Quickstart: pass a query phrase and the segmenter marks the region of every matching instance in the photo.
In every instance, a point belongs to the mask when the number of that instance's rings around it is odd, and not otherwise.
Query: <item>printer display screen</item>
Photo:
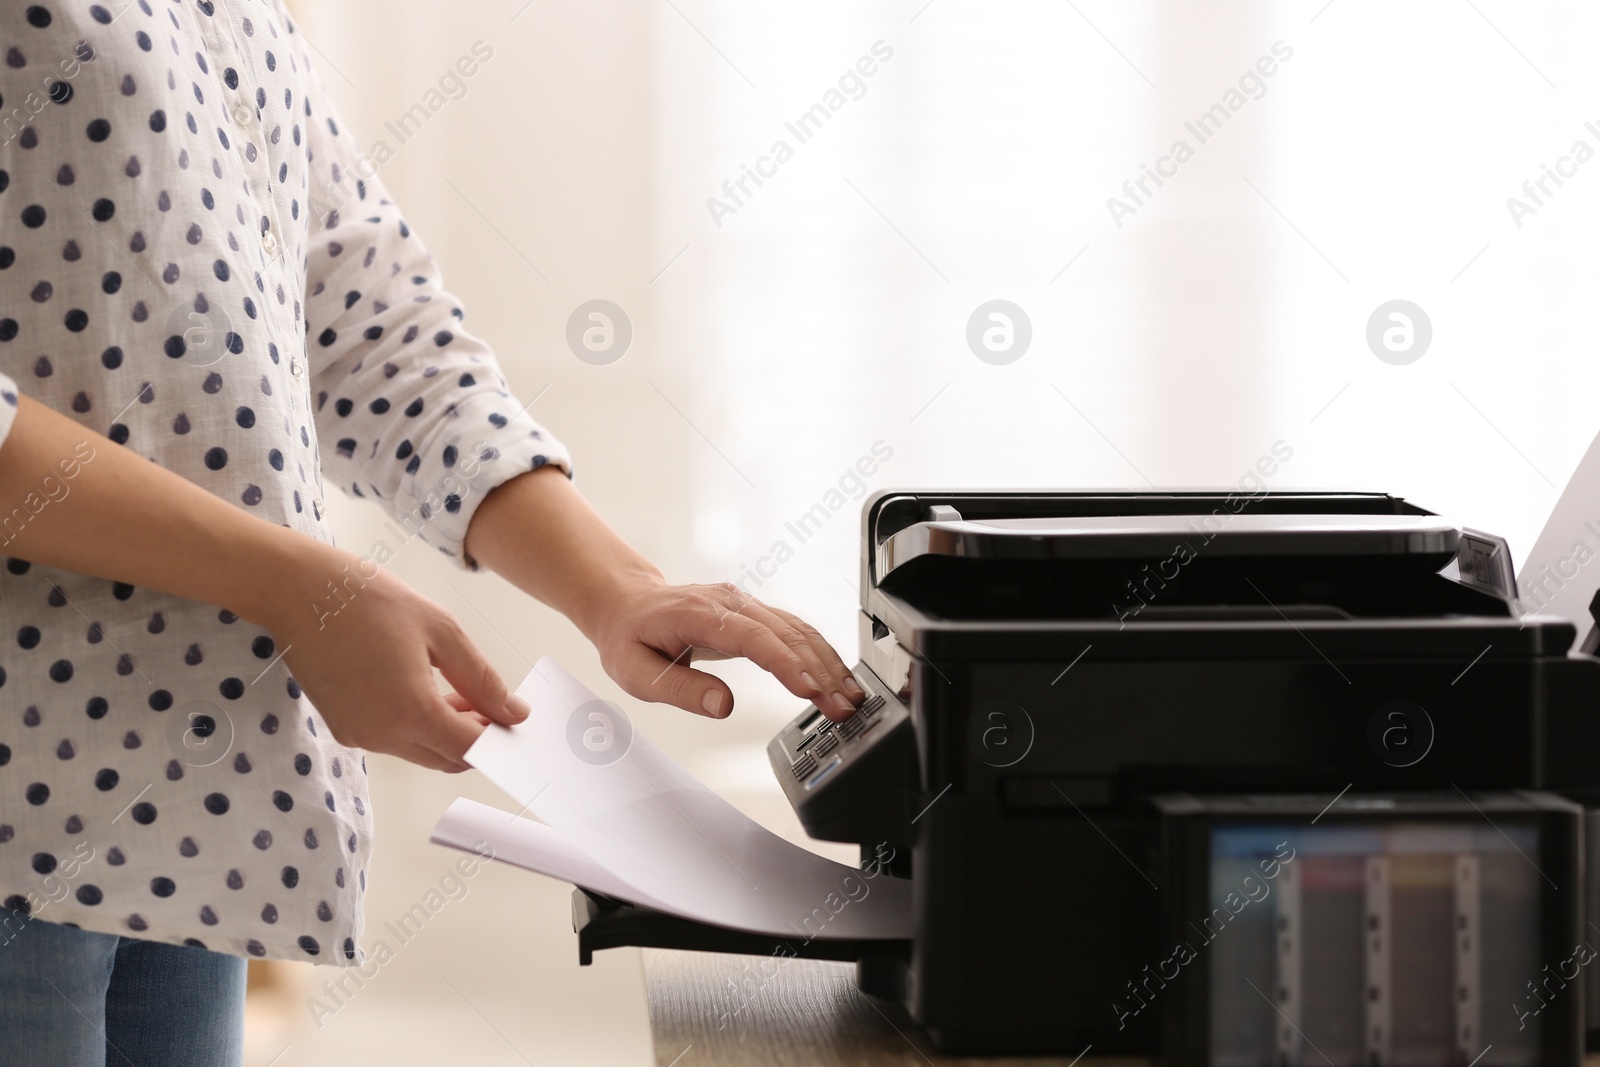
[[[1464,819],[1311,824],[1219,823],[1211,830],[1209,910],[1190,923],[1196,953],[1208,957],[1212,1063],[1221,1067],[1257,1067],[1261,1064],[1437,1064],[1520,1065],[1537,1063],[1540,1012],[1552,997],[1579,995],[1576,973],[1591,958],[1539,959],[1541,881],[1539,828],[1532,821]]]

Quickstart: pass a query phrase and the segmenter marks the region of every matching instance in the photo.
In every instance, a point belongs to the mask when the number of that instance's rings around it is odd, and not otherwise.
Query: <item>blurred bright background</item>
[[[1308,0],[1187,5],[1078,0],[812,0],[807,4],[690,0],[292,0],[350,128],[394,151],[379,172],[468,306],[468,326],[495,344],[513,387],[574,451],[580,489],[675,581],[736,580],[786,540],[794,556],[749,590],[804,615],[849,656],[854,651],[860,485],[845,482],[846,504],[803,545],[783,525],[819,503],[875,444],[893,452],[867,487],[1194,487],[1232,484],[1278,441],[1294,450],[1272,486],[1387,490],[1509,539],[1520,560],[1599,425],[1593,311],[1599,278],[1600,162],[1559,164],[1579,140],[1600,150],[1599,70],[1588,55],[1600,10],[1530,0]],[[315,1022],[305,1002],[333,972],[292,966],[262,972],[251,1015],[252,1064],[653,1063],[638,954],[614,951],[578,968],[565,885],[491,865],[335,1015]],[[457,613],[506,677],[519,681],[541,654],[554,655],[713,786],[778,831],[797,836],[761,749],[799,703],[749,667],[718,665],[739,696],[733,719],[714,723],[624,699],[569,624],[488,576],[466,575],[414,542],[393,568]],[[455,856],[425,842],[427,829],[456,794],[506,803],[476,774],[450,779],[381,757],[372,764],[379,830],[367,941],[436,883]],[[627,353],[607,366],[580,361],[566,342],[568,316],[594,298],[621,306],[634,331]],[[1016,303],[1031,322],[1031,346],[1006,366],[981,361],[967,345],[968,317],[993,298]],[[1396,298],[1415,303],[1431,322],[1432,344],[1406,366],[1381,361],[1366,342],[1369,316]],[[359,550],[377,537],[377,511],[331,499],[342,543]],[[1194,153],[1136,203],[1124,189],[1183,139]],[[804,144],[786,126],[838,88],[840,106]],[[428,95],[475,43],[493,52],[472,77]],[[1184,125],[1229,99],[1238,106],[1204,143]],[[734,204],[722,186],[759,166],[772,173]],[[388,127],[421,102],[429,117],[403,144]],[[1522,187],[1560,164],[1567,174],[1532,201]],[[865,55],[874,73],[840,83]],[[780,138],[793,158],[762,164]],[[1240,84],[1264,56],[1274,73]],[[1513,217],[1509,196],[1538,210]]]

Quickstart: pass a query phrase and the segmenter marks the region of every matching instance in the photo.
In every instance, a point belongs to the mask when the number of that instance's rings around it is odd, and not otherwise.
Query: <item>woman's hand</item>
[[[732,710],[732,693],[722,680],[687,666],[692,658],[745,657],[772,673],[792,694],[815,701],[829,718],[844,719],[866,695],[834,649],[811,627],[793,615],[755,600],[732,584],[673,586],[605,522],[559,470],[547,467],[517,477],[492,490],[474,511],[466,538],[467,552],[526,592],[562,612],[597,646],[607,673],[635,698],[669,703],[695,713],[723,718]]]
[[[465,770],[460,758],[488,721],[512,724],[528,714],[448,613],[380,569],[369,576],[356,556],[250,514],[23,395],[12,429],[0,449],[0,499],[20,501],[37,489],[40,478],[58,470],[73,481],[72,492],[42,511],[7,546],[7,555],[223,606],[271,632],[293,674],[339,741],[446,770]],[[440,697],[430,667],[438,667],[457,693]]]
[[[850,715],[866,694],[835,650],[816,630],[794,615],[751,598],[732,583],[675,586],[647,574],[636,579],[632,588],[612,594],[604,605],[590,614],[586,632],[600,653],[605,671],[630,695],[644,700],[665,702],[694,713],[721,719],[732,711],[733,695],[723,680],[688,666],[691,658],[745,657],[772,674],[794,695],[812,700],[831,719],[840,720]]]
[[[490,721],[512,726],[528,717],[528,705],[514,695],[452,615],[376,565],[364,573],[356,556],[319,544],[290,562],[280,589],[261,620],[284,650],[284,662],[340,743],[376,752],[389,753],[431,768],[453,772],[468,769],[461,757]],[[436,691],[432,667],[437,667],[456,692],[442,696]]]

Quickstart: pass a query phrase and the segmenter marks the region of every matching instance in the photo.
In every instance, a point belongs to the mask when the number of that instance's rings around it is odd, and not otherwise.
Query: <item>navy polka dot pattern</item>
[[[19,389],[114,443],[175,472],[257,517],[327,541],[323,480],[388,509],[396,535],[421,538],[469,569],[462,542],[476,506],[496,484],[548,464],[570,472],[567,452],[520,409],[487,346],[464,329],[462,310],[335,110],[279,0],[127,0],[116,5],[53,0],[1,6],[0,129],[0,441],[13,423]],[[42,920],[253,957],[279,957],[345,966],[360,960],[361,909],[373,825],[362,753],[337,744],[284,665],[273,637],[223,609],[7,557],[5,545],[30,518],[25,508],[0,517],[0,902]]]

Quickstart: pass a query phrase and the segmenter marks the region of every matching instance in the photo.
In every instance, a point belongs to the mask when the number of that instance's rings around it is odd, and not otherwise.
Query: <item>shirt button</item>
[[[240,126],[249,125],[254,117],[254,113],[248,105],[242,103],[235,106],[232,113],[235,123]]]
[[[290,366],[291,375],[298,380],[303,378],[305,372],[303,364],[296,358],[292,358]]]
[[[272,256],[276,255],[279,245],[278,239],[273,231],[269,229],[262,234],[262,247],[268,256]]]

